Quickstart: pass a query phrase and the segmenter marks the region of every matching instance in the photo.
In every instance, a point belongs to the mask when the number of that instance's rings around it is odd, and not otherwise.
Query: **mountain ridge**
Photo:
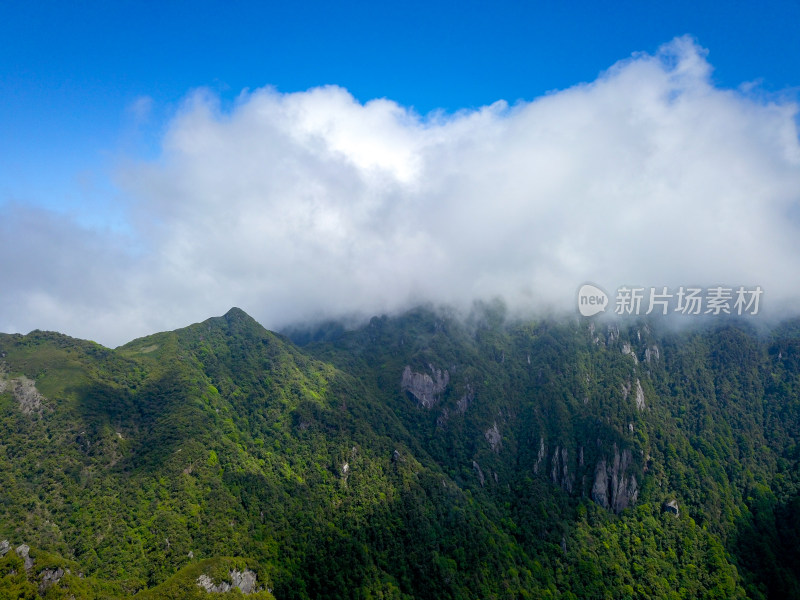
[[[11,491],[0,515],[0,538],[31,545],[31,554],[84,571],[87,584],[64,578],[47,593],[84,587],[82,597],[142,597],[166,586],[194,595],[194,583],[179,575],[200,561],[239,555],[275,597],[559,597],[611,595],[637,597],[778,597],[798,590],[797,530],[780,525],[800,523],[797,481],[800,341],[789,323],[769,338],[730,322],[699,332],[663,332],[645,322],[601,327],[597,321],[511,321],[499,305],[486,305],[466,320],[424,306],[395,317],[376,317],[356,329],[329,328],[335,335],[309,336],[303,347],[267,330],[239,308],[184,328],[137,338],[113,350],[55,333],[0,334],[3,388],[0,392],[0,487]],[[0,584],[40,591],[44,569],[12,583],[0,559]],[[26,386],[40,394],[40,411],[24,413],[16,389]],[[677,515],[661,508],[677,500]]]

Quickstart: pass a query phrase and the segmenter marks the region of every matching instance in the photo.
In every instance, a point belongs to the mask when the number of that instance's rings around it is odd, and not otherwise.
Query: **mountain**
[[[202,598],[246,595],[253,598],[800,598],[800,323],[791,321],[764,333],[736,320],[721,320],[677,332],[656,321],[513,320],[499,303],[478,306],[466,319],[425,306],[396,317],[376,317],[353,331],[335,323],[272,334],[239,309],[185,328],[140,338],[114,350],[56,333],[0,334],[0,552],[0,598]]]

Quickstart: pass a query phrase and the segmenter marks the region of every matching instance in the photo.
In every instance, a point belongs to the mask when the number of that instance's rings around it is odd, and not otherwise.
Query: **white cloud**
[[[800,300],[800,158],[796,104],[714,87],[705,51],[686,38],[678,38],[652,56],[641,54],[616,64],[595,81],[512,106],[501,102],[473,111],[423,117],[385,98],[361,105],[340,87],[326,87],[287,95],[268,88],[242,93],[231,110],[222,110],[213,93],[193,92],[168,127],[160,160],[123,168],[117,182],[132,203],[131,226],[138,236],[135,244],[110,233],[90,232],[41,214],[32,221],[23,207],[7,207],[2,248],[10,257],[0,268],[8,292],[1,297],[2,328],[48,327],[115,345],[157,329],[178,327],[239,305],[270,328],[321,314],[392,311],[422,300],[468,305],[474,298],[503,295],[512,306],[537,310],[552,305],[571,309],[577,287],[588,280],[613,288],[618,285],[759,284],[765,289],[764,303]]]

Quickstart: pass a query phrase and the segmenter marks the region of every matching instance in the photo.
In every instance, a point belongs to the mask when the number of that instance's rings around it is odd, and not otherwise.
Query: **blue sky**
[[[315,2],[301,3],[203,2],[11,2],[0,6],[0,208],[17,211],[40,207],[47,218],[62,216],[89,235],[107,235],[107,226],[134,241],[99,241],[100,248],[110,243],[120,255],[161,252],[138,224],[152,216],[164,220],[149,192],[136,191],[131,178],[146,176],[131,165],[171,168],[162,156],[173,132],[190,127],[179,116],[187,112],[193,89],[206,88],[217,122],[238,113],[244,91],[254,92],[268,86],[283,96],[331,84],[347,91],[358,106],[380,97],[395,103],[409,119],[431,124],[432,111],[475,113],[501,99],[513,107],[537,101],[583,84],[594,84],[617,62],[655,55],[674,38],[689,34],[709,72],[700,77],[718,93],[734,90],[738,98],[762,109],[773,102],[785,107],[796,101],[800,84],[800,2],[618,2],[608,5],[595,2]],[[36,326],[34,316],[49,322],[42,326],[66,327],[76,315],[31,310],[0,320],[0,328]],[[24,293],[48,297],[47,307],[71,302],[48,282],[30,280]],[[335,93],[312,106],[346,106]],[[144,330],[144,323],[132,324],[116,337]],[[79,333],[102,339],[87,327]],[[167,318],[153,326],[174,324]],[[185,315],[175,314],[175,327]],[[662,64],[672,60],[662,52]]]
[[[158,130],[190,89],[206,85],[230,100],[242,90],[271,85],[285,93],[327,84],[343,86],[361,102],[384,96],[424,114],[437,108],[447,111],[478,107],[503,99],[512,103],[593,79],[604,69],[635,52],[652,52],[674,37],[690,33],[708,51],[715,82],[726,88],[753,81],[769,92],[800,87],[800,2],[473,2],[207,2],[10,2],[0,7],[0,131],[2,135],[0,182],[3,197],[45,203],[86,201],[75,188],[97,178],[121,155],[157,151]],[[152,99],[152,108],[145,123],[137,122],[130,108],[141,96]]]

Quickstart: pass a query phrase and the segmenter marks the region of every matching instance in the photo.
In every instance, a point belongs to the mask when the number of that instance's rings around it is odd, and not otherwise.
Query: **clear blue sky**
[[[451,111],[489,104],[499,99],[526,100],[594,78],[602,70],[637,51],[651,52],[677,35],[692,34],[708,51],[717,84],[729,88],[754,79],[768,92],[800,86],[800,2],[513,2],[436,1],[360,2],[209,2],[204,0],[148,2],[62,2],[6,0],[0,7],[0,199],[59,205],[87,201],[103,193],[103,170],[123,155],[148,153],[156,147],[159,128],[190,89],[206,85],[230,99],[244,89],[270,85],[285,93],[326,84],[341,85],[362,101],[384,96],[424,114],[436,108]],[[136,126],[129,106],[142,95],[153,99],[149,135]]]

